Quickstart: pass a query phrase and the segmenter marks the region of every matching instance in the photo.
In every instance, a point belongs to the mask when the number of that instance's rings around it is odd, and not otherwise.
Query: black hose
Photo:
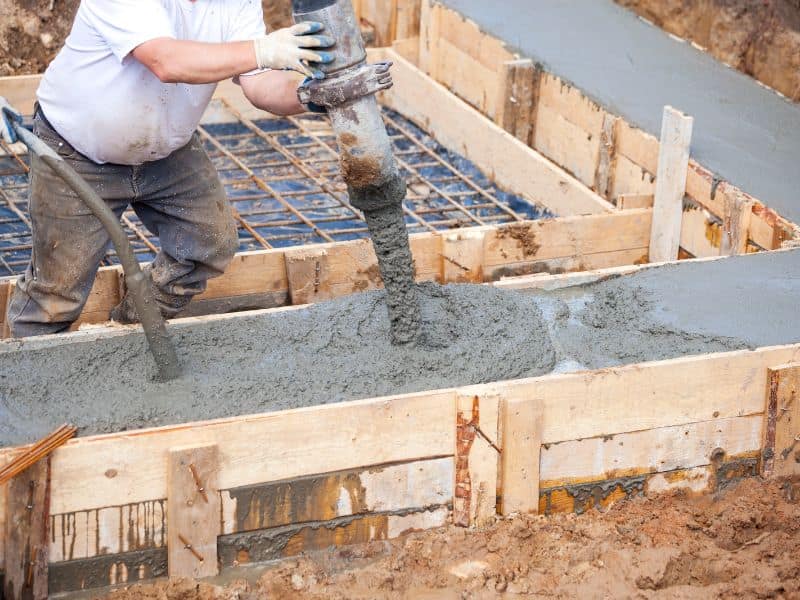
[[[154,297],[151,280],[141,270],[128,238],[114,213],[88,183],[55,152],[46,144],[20,124],[14,123],[13,125],[20,140],[64,181],[81,199],[108,232],[123,268],[127,288],[131,295],[159,373],[159,380],[167,381],[177,378],[180,374],[180,367],[175,350],[167,333],[165,323]]]

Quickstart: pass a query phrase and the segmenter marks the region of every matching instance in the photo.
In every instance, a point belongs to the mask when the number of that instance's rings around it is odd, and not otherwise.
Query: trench
[[[800,250],[685,264],[648,269],[632,275],[553,292],[511,292],[487,286],[422,284],[420,288],[423,339],[414,346],[392,346],[389,337],[389,324],[383,291],[362,293],[296,310],[171,327],[185,375],[174,382],[157,383],[142,333],[132,333],[90,342],[64,342],[56,338],[48,348],[36,341],[0,343],[0,446],[30,442],[65,421],[76,423],[82,435],[109,432],[489,382],[713,352],[800,342],[800,321],[796,317],[796,300],[800,293]]]

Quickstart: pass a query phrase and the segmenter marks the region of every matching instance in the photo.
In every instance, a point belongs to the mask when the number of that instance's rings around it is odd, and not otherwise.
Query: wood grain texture
[[[575,481],[601,480],[636,474],[663,472],[711,464],[711,455],[720,447],[727,455],[734,456],[757,451],[761,444],[762,417],[758,414],[745,417],[734,417],[619,434],[571,441],[550,445],[542,450],[541,467],[541,478],[548,486]]]
[[[687,116],[671,107],[665,106],[663,115],[656,183],[652,229],[650,243],[650,260],[655,261],[676,260],[680,243],[683,200],[685,194],[693,121],[692,117]]]
[[[455,479],[453,505],[453,523],[463,527],[482,527],[491,522],[496,515],[498,469],[500,454],[499,450],[500,402],[498,395],[489,394],[482,396],[459,395],[457,401],[455,463]]]
[[[8,482],[7,502],[5,506],[5,524],[4,599],[9,600],[29,599],[38,600],[48,598],[48,531],[50,504],[50,458],[44,458]]]
[[[497,102],[498,110],[495,122],[505,130],[527,145],[531,145],[537,105],[541,71],[530,59],[519,59],[503,63],[501,74],[500,97]]]
[[[767,400],[764,418],[764,454],[762,460],[762,475],[769,477],[795,476],[800,474],[800,363],[794,362],[773,367],[768,370]]]
[[[220,453],[217,444],[173,448],[169,450],[167,471],[168,571],[170,577],[183,577],[198,578],[218,575],[217,538],[220,527],[220,498],[219,489]]]
[[[502,485],[501,512],[504,516],[516,513],[537,513],[539,506],[540,460],[543,419],[542,406],[536,402],[505,399],[502,408],[502,434],[501,479]]]
[[[53,514],[59,514],[167,498],[167,473],[163,458],[172,447],[200,444],[218,444],[220,452],[220,488],[227,488],[380,464],[452,455],[455,431],[453,425],[454,391],[439,391],[296,409],[286,411],[77,439],[56,451],[53,457]],[[269,444],[253,444],[253,440],[269,440]]]
[[[613,207],[588,187],[491,121],[478,111],[450,93],[447,88],[430,78],[391,49],[370,50],[370,60],[392,60],[394,87],[382,94],[382,101],[419,125],[429,130],[440,143],[466,157],[501,186],[514,191],[531,202],[545,206],[558,215],[590,214],[614,211]],[[413,98],[397,92],[402,88],[418,90]],[[481,144],[475,144],[474,139],[481,139]],[[487,96],[495,92],[486,90]]]

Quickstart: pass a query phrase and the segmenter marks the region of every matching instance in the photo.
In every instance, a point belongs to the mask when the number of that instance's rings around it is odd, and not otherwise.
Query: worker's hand
[[[322,81],[316,81],[308,77],[298,89],[298,100],[312,112],[325,112],[326,108],[337,106],[356,99],[371,95],[390,88],[393,84],[390,72],[392,62],[387,61],[378,63],[362,65],[357,71],[345,79],[329,79]]]
[[[325,77],[321,71],[312,67],[312,63],[328,63],[334,61],[334,56],[331,52],[318,51],[309,49],[327,48],[335,45],[335,40],[328,36],[316,34],[323,30],[324,26],[317,22],[305,22],[286,28],[277,30],[262,38],[254,40],[255,52],[259,68],[286,69],[295,70],[315,79],[321,79]]]
[[[14,122],[22,124],[23,120],[23,116],[11,106],[4,97],[0,96],[0,136],[8,145],[16,142],[18,138],[15,130],[12,124]]]

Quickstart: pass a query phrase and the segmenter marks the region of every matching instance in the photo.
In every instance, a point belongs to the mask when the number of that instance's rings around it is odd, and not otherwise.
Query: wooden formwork
[[[529,202],[543,207],[564,218],[496,227],[415,235],[412,239],[418,279],[443,282],[464,281],[490,281],[504,276],[538,272],[563,272],[646,262],[650,235],[650,210],[620,211],[568,173],[516,139],[411,64],[392,49],[372,49],[372,58],[394,60],[393,74],[397,85],[382,96],[382,102],[421,125],[446,147],[462,154],[505,189],[511,190]],[[363,242],[349,242],[290,249],[246,252],[238,254],[224,276],[210,281],[208,290],[193,303],[192,311],[207,313],[246,308],[263,308],[292,303],[296,304],[348,292],[374,288],[380,282],[370,244]],[[106,321],[110,310],[120,299],[119,267],[102,268],[78,324]],[[0,94],[10,98],[23,111],[30,112],[40,76],[0,78]],[[261,114],[246,102],[238,86],[228,83],[220,85],[215,97],[248,118]],[[0,278],[0,337],[7,337],[6,309],[15,277]],[[360,269],[337,281],[337,261],[360,265]],[[314,267],[315,279],[312,285],[302,279],[304,265]],[[218,117],[212,105],[204,120],[213,123]]]
[[[341,545],[395,537],[406,531],[440,526],[449,522],[480,527],[502,513],[583,511],[629,496],[676,489],[698,492],[713,491],[742,476],[800,474],[796,439],[800,433],[800,411],[796,398],[800,377],[800,344],[675,359],[586,372],[547,376],[75,439],[54,452],[50,464],[49,573],[50,593],[131,581],[168,574],[210,575],[219,569]],[[131,330],[96,329],[26,342],[32,348],[131,334]],[[608,276],[608,270],[590,273],[517,279],[517,287],[553,287],[568,279]],[[203,320],[238,319],[240,315],[186,318],[172,323],[178,329]],[[17,501],[0,494],[0,520]],[[0,449],[0,465],[25,449]]]
[[[485,282],[532,273],[561,273],[648,262],[652,223],[652,194],[632,186],[621,188],[631,192],[610,197],[618,203],[616,207],[583,182],[545,157],[547,148],[531,148],[452,93],[460,90],[459,86],[446,88],[402,56],[418,46],[417,38],[396,43],[394,49],[382,48],[370,50],[372,58],[393,60],[396,86],[382,96],[382,102],[429,130],[441,144],[464,155],[503,187],[563,218],[495,227],[477,227],[468,230],[414,235],[412,241],[418,279],[442,282]],[[191,305],[192,315],[303,303],[380,286],[375,259],[369,244],[362,241],[319,245],[301,248],[239,253],[223,277],[209,281],[208,290]],[[729,222],[749,223],[746,238],[759,247],[774,249],[794,233],[794,227],[758,203],[743,203],[754,218],[744,220],[742,211],[727,211]],[[120,271],[118,267],[101,268],[85,310],[76,325],[106,321],[110,309],[120,300]],[[700,234],[688,215],[698,212],[684,210],[681,244],[686,256],[719,256],[723,245],[721,236]],[[23,111],[30,111],[39,76],[0,78],[0,94],[10,97]],[[646,142],[654,173],[658,158],[658,141],[616,119],[622,135],[621,149],[628,152],[634,135],[639,145]],[[258,114],[243,98],[237,85],[221,84],[215,96],[248,117]],[[15,278],[0,278],[0,337],[7,337],[6,309]],[[690,161],[686,198],[702,197],[691,174],[700,168]],[[689,239],[716,240],[716,251],[700,251]],[[483,36],[482,43],[493,48],[489,56],[503,55],[497,41]],[[560,84],[547,93],[554,94],[556,87],[566,94],[578,94],[574,89]],[[437,4],[432,13],[455,18]],[[455,20],[453,27],[475,28],[469,22]],[[742,240],[741,226],[729,230],[730,235]],[[588,100],[582,96],[568,104],[582,107]],[[212,107],[205,118],[213,122],[216,116]],[[728,189],[721,182],[716,190]]]
[[[677,489],[706,493],[744,475],[798,475],[800,344],[465,387],[76,439],[58,450],[36,476],[47,480],[46,495],[35,497],[0,489],[0,564],[13,558],[29,569],[47,563],[50,594],[168,575],[204,576],[232,566],[341,545],[395,537],[406,531],[453,523],[476,527],[513,512],[581,512],[628,496]],[[464,155],[504,187],[560,216],[555,219],[412,236],[417,279],[443,282],[489,282],[508,289],[555,288],[637,270],[648,258],[660,142],[599,106],[558,77],[518,57],[455,12],[427,1],[361,0],[355,6],[379,43],[394,46],[371,50],[372,59],[393,59],[395,86],[381,101],[432,132],[442,144]],[[199,313],[255,308],[274,311],[380,287],[375,258],[367,240],[243,253],[194,305]],[[777,247],[796,236],[796,227],[690,159],[680,243],[685,256],[712,257]],[[16,531],[7,518],[26,510],[44,503],[46,519],[26,526],[48,531],[44,562],[8,550],[32,530]],[[102,268],[80,323],[102,323],[120,296],[120,269]],[[28,349],[129,334],[137,329],[99,327],[24,342]],[[38,77],[0,79],[0,94],[29,112]],[[251,111],[234,85],[222,84],[216,94],[246,115]],[[5,331],[5,308],[14,280],[0,278],[0,328]],[[173,328],[209,320],[236,319],[238,314],[177,319]],[[0,449],[1,466],[25,448]],[[0,351],[15,351],[17,342],[4,341]]]
[[[634,205],[650,202],[655,192],[659,153],[659,140],[597,104],[575,86],[527,59],[522,59],[507,48],[504,42],[485,33],[473,22],[435,0],[374,0],[357,4],[363,22],[374,28],[383,43],[393,43],[395,49],[427,74],[531,147],[566,170],[605,199],[620,207],[629,204],[629,196],[637,196]],[[695,160],[691,158],[686,182],[681,235],[681,247],[686,256],[703,257],[779,248],[783,242],[798,238],[797,227],[770,209],[768,198],[756,199],[715,175]]]

